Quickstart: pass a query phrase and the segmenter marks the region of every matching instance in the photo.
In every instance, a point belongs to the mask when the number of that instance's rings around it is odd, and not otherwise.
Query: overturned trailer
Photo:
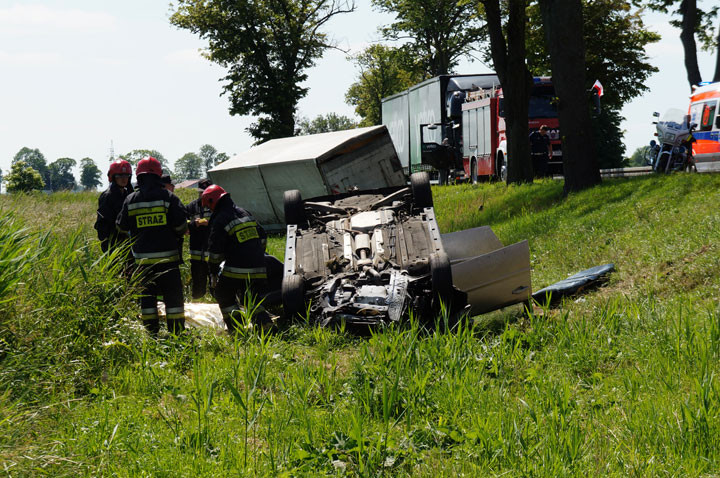
[[[342,131],[277,139],[265,142],[214,167],[208,173],[211,179],[232,194],[235,201],[250,211],[267,229],[284,229],[283,191],[297,188],[306,198],[341,193],[354,189],[399,186],[405,184],[405,176],[385,125]]]
[[[324,326],[342,322],[348,325],[368,326],[399,321],[410,310],[427,320],[433,320],[445,307],[453,321],[465,314],[475,315],[529,300],[531,294],[529,248],[526,240],[505,248],[488,226],[441,235],[435,216],[428,173],[413,173],[410,185],[353,192],[304,200],[298,190],[285,191],[284,200],[287,234],[282,295],[284,309],[288,316],[308,316],[314,322]]]

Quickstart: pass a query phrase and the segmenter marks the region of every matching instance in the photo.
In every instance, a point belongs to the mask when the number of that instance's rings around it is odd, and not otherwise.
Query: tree
[[[24,147],[17,152],[12,161],[13,164],[17,162],[22,161],[28,166],[38,171],[43,179],[44,184],[49,184],[50,180],[49,172],[46,160],[43,154],[37,148],[33,149],[26,147]]]
[[[200,147],[198,154],[202,161],[203,170],[205,175],[214,165],[218,164],[216,161],[218,154],[218,152],[216,148],[209,144],[205,144]]]
[[[225,161],[229,158],[227,154],[223,152],[218,152],[216,148],[209,144],[205,144],[199,148],[198,156],[202,159],[203,169],[203,174],[207,175],[207,171],[211,169],[215,166]]]
[[[177,180],[198,179],[202,176],[203,168],[203,159],[197,154],[193,152],[188,152],[175,162],[175,172]]]
[[[150,149],[136,149],[119,157],[119,159],[123,159],[131,163],[135,167],[140,160],[150,156],[156,158],[161,163],[163,170],[163,174],[173,174],[168,161],[159,151]]]
[[[693,86],[698,85],[702,80],[697,60],[697,46],[694,35],[698,35],[704,46],[707,50],[717,49],[717,55],[716,67],[713,81],[720,81],[720,31],[716,38],[709,32],[714,32],[714,22],[720,8],[716,5],[707,10],[699,9],[697,0],[634,0],[637,5],[646,6],[652,10],[664,13],[671,13],[680,17],[669,22],[674,26],[680,28],[681,32],[680,37],[684,52],[684,62],[691,91]]]
[[[651,146],[647,146],[638,147],[627,161],[627,166],[632,167],[647,166],[647,156]]]
[[[307,78],[307,71],[326,49],[335,47],[322,30],[329,20],[339,14],[352,12],[356,8],[353,0],[179,0],[170,20],[176,26],[195,33],[208,42],[206,57],[228,69],[223,92],[230,96],[230,114],[257,115],[259,120],[247,129],[259,143],[275,138],[292,136],[294,132],[294,118],[299,100],[307,94],[308,88],[301,86]]]
[[[80,163],[81,169],[80,182],[85,190],[93,190],[97,186],[102,185],[101,176],[102,178],[102,173],[94,161],[90,158],[87,157],[82,159]]]
[[[356,122],[352,119],[335,113],[330,113],[326,115],[319,115],[312,120],[305,118],[301,118],[296,121],[298,127],[296,131],[296,136],[308,135],[322,133],[352,129],[358,126]]]
[[[227,153],[222,152],[220,153],[218,153],[215,159],[215,165],[221,164],[222,163],[230,159],[230,158]]]
[[[48,166],[50,174],[50,181],[49,186],[52,191],[66,190],[70,190],[74,189],[76,183],[72,170],[76,165],[76,161],[71,158],[59,158]]]
[[[355,112],[361,119],[359,126],[369,126],[381,124],[381,109],[382,99],[404,90],[424,79],[422,72],[412,60],[405,50],[377,44],[369,47],[351,58],[360,71],[360,78],[350,86],[345,97],[346,103],[355,106]]]
[[[37,170],[21,160],[13,162],[10,173],[6,176],[7,187],[7,191],[11,193],[18,192],[25,192],[42,189],[44,185],[42,177]]]
[[[478,42],[484,37],[483,30],[474,2],[467,0],[441,1],[434,0],[372,0],[372,4],[381,11],[395,15],[395,22],[380,30],[386,39],[394,41],[410,39],[412,41],[404,46],[420,63],[426,78],[449,73],[457,64],[460,58],[471,53]]]
[[[533,174],[528,137],[528,122],[529,102],[532,78],[526,64],[525,32],[527,20],[526,14],[527,0],[509,0],[507,4],[507,23],[503,34],[502,13],[499,0],[482,0],[484,7],[490,41],[490,47],[494,66],[503,88],[508,150],[507,167],[507,183],[533,182]]]
[[[659,40],[659,35],[646,29],[639,11],[632,11],[630,2],[626,0],[583,0],[583,36],[586,47],[585,57],[588,83],[598,79],[605,87],[605,94],[602,98],[602,110],[592,118],[599,164],[600,168],[622,167],[625,153],[620,111],[627,102],[647,91],[646,81],[656,70],[645,53],[646,46]],[[529,9],[527,48],[528,63],[534,75],[548,75],[551,71],[549,55],[545,44],[539,7],[535,5]]]
[[[587,145],[594,145],[594,140],[589,108],[585,73],[585,49],[583,37],[583,17],[581,0],[540,0],[540,6],[553,76],[553,81],[558,99],[558,113],[563,149],[563,168],[565,180],[564,187],[565,192],[578,191],[600,183],[601,179],[595,149]]]

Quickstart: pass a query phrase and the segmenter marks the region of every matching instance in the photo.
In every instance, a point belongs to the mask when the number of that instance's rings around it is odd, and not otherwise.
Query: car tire
[[[506,166],[503,154],[499,154],[496,163],[497,177],[499,181],[503,182],[507,182],[507,166]]]
[[[301,194],[299,190],[289,190],[284,192],[284,207],[285,221],[286,225],[292,224],[297,225],[305,222],[305,213]]]
[[[416,208],[417,207],[423,209],[429,207],[433,207],[432,191],[430,185],[429,174],[426,172],[418,172],[412,174],[410,178],[412,192]]]
[[[471,182],[472,184],[476,184],[478,183],[478,179],[477,162],[474,158],[471,162]]]
[[[282,281],[281,290],[281,297],[285,319],[288,320],[294,320],[303,319],[306,312],[305,301],[305,290],[303,278],[300,275],[294,274],[289,276],[285,276]]]
[[[451,267],[450,261],[446,253],[442,252],[438,252],[430,255],[429,262],[431,274],[431,283],[434,298],[439,298],[446,306],[451,301],[453,294],[453,287]]]

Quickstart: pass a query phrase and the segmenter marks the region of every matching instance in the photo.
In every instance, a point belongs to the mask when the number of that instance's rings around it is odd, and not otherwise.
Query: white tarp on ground
[[[403,185],[405,181],[401,166],[386,127],[381,125],[335,132],[278,139],[263,143],[216,166],[208,172],[213,182],[220,185],[230,193],[237,204],[248,210],[265,226],[284,224],[283,195],[285,190],[300,189],[303,199],[346,191],[351,188],[368,189]]]
[[[211,328],[225,331],[226,327],[220,309],[217,303],[185,303],[184,306],[186,325],[197,328]],[[158,312],[161,316],[165,316],[165,309],[164,305],[161,301],[158,305]]]

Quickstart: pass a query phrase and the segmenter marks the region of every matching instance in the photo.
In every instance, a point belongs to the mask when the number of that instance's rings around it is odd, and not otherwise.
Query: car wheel
[[[430,186],[429,175],[427,172],[418,172],[412,174],[410,178],[412,192],[415,204],[416,207],[421,208],[433,207],[433,203],[432,194]]]
[[[473,159],[471,162],[471,180],[472,184],[477,184],[478,182],[477,162]]]
[[[453,294],[453,285],[450,260],[445,252],[438,252],[430,255],[429,262],[431,274],[431,280],[433,295],[441,300],[445,304],[449,304]]]
[[[285,224],[301,224],[305,222],[305,213],[300,190],[289,190],[284,192],[284,204]]]
[[[305,304],[305,297],[304,282],[302,276],[295,274],[283,278],[281,288],[281,297],[285,319],[292,320],[303,319],[306,311]]]
[[[507,182],[507,166],[504,159],[504,157],[501,153],[498,157],[497,164],[496,169],[497,167],[497,176],[501,182]]]

